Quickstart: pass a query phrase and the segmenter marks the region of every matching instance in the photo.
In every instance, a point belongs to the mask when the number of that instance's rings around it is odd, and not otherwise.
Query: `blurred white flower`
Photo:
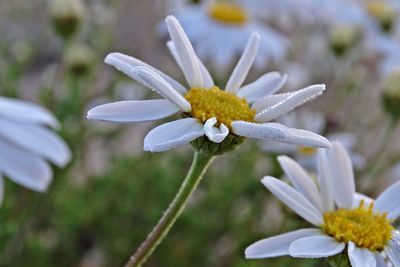
[[[144,150],[155,152],[168,150],[188,143],[205,135],[210,141],[221,144],[230,133],[236,136],[241,136],[307,146],[328,147],[330,143],[323,137],[310,132],[287,127],[281,124],[268,122],[284,114],[321,94],[325,89],[325,85],[315,85],[293,92],[281,94],[274,94],[282,87],[287,78],[276,72],[266,73],[257,80],[242,87],[242,85],[255,59],[260,39],[258,33],[253,33],[224,90],[219,89],[214,83],[208,71],[195,53],[188,39],[178,21],[172,16],[168,16],[166,22],[171,37],[168,46],[178,65],[181,69],[189,85],[189,89],[164,73],[135,58],[119,53],[111,53],[106,57],[105,62],[112,65],[130,77],[159,93],[164,99],[160,99],[137,101],[123,101],[102,105],[89,110],[87,115],[88,119],[124,123],[155,120],[163,118],[182,112],[184,118],[169,122],[155,128],[148,133],[144,141]]]
[[[320,134],[324,134],[326,124],[326,120],[324,114],[318,111],[307,109],[303,109],[295,113],[293,111],[278,119],[279,122],[290,127],[305,129],[305,130]],[[308,168],[315,168],[317,161],[316,154],[317,156],[317,150],[312,147],[307,147],[295,146],[288,144],[279,143],[267,141],[262,141],[260,144],[262,149],[268,152],[279,154],[286,154],[291,156],[302,165]],[[336,132],[326,136],[328,140],[342,143],[350,155],[354,167],[359,170],[365,168],[366,160],[361,155],[353,151],[358,140],[354,134],[347,132]]]
[[[252,259],[267,258],[289,255],[298,258],[323,258],[336,255],[344,251],[347,245],[347,253],[352,267],[373,267],[387,266],[385,262],[386,256],[395,267],[400,265],[400,233],[391,224],[400,214],[400,181],[394,184],[388,188],[374,200],[355,191],[355,184],[353,171],[350,159],[343,146],[339,143],[333,141],[331,149],[320,149],[318,153],[318,184],[310,177],[300,165],[288,157],[282,155],[278,159],[293,187],[280,180],[266,175],[261,182],[278,198],[297,213],[301,217],[316,227],[298,230],[261,240],[248,247],[245,252],[246,258]]]
[[[246,7],[244,2],[243,5],[236,3],[224,1],[207,1],[209,2],[197,5],[187,5],[176,11],[176,15],[186,33],[196,49],[199,57],[213,67],[218,74],[227,72],[246,46],[247,41],[253,32],[256,31],[261,35],[260,45],[255,62],[256,67],[265,68],[271,61],[278,62],[283,60],[288,50],[288,40],[284,35],[268,25],[258,20]]]
[[[69,150],[65,142],[46,126],[58,127],[58,123],[51,113],[36,104],[4,97],[0,97],[0,200],[0,204],[3,197],[4,192],[2,176],[6,176],[15,182],[23,186],[32,190],[42,192],[46,190],[52,178],[52,171],[47,160],[60,167],[64,166],[69,162],[71,155]]]
[[[367,52],[373,55],[377,53],[380,57],[378,69],[381,75],[387,75],[396,70],[400,69],[400,2],[387,0],[388,1],[373,1],[369,2],[364,6],[370,15],[372,23],[369,28],[368,34],[366,37],[366,45]]]

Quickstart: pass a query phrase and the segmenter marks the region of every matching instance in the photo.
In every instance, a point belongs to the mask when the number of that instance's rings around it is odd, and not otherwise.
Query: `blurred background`
[[[5,179],[5,197],[0,210],[0,266],[77,266],[82,267],[121,266],[145,238],[173,197],[190,165],[192,154],[191,147],[157,154],[142,152],[143,137],[156,123],[116,125],[85,120],[86,111],[96,105],[119,100],[152,98],[157,96],[104,63],[105,56],[110,52],[118,51],[138,58],[182,81],[183,77],[168,51],[166,30],[163,23],[165,15],[174,14],[180,20],[199,55],[210,69],[222,89],[251,32],[255,30],[261,32],[262,42],[256,65],[252,68],[247,83],[269,70],[288,74],[288,81],[283,91],[297,90],[311,84],[325,83],[328,89],[321,97],[282,118],[287,125],[313,131],[344,143],[352,156],[359,191],[374,196],[400,178],[399,128],[397,124],[400,113],[400,8],[398,0],[325,0],[248,0],[223,2],[235,6],[234,10],[221,11],[214,7],[221,1],[141,0],[43,0],[23,1],[0,1],[0,96],[23,99],[40,104],[52,112],[62,125],[59,133],[69,144],[73,157],[67,168],[55,168],[53,180],[46,193],[33,192]],[[324,266],[320,261],[296,260],[286,257],[268,260],[244,260],[244,249],[256,240],[308,225],[277,201],[261,184],[260,180],[265,174],[281,177],[282,173],[275,159],[278,154],[289,154],[314,173],[314,149],[248,141],[235,151],[217,158],[183,214],[164,241],[145,266],[237,267],[276,266]]]

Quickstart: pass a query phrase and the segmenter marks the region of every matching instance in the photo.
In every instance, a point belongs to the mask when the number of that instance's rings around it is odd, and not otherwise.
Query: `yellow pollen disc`
[[[377,18],[382,18],[392,14],[390,13],[393,13],[392,9],[386,4],[384,2],[378,1],[374,1],[367,4],[367,9],[369,13],[373,16]]]
[[[209,15],[214,19],[220,22],[228,24],[234,24],[243,25],[247,20],[247,13],[245,9],[238,5],[233,3],[223,2],[217,2],[212,5],[209,9]]]
[[[297,152],[303,155],[311,156],[312,155],[316,154],[317,149],[312,147],[308,147],[302,146],[304,147],[299,147],[297,148]]]
[[[362,200],[358,208],[350,209],[343,209],[343,208],[330,212],[324,214],[324,223],[322,226],[322,231],[326,234],[333,237],[339,242],[347,242],[352,241],[358,248],[365,248],[372,251],[382,251],[392,237],[393,226],[391,225],[386,213],[381,214],[373,212],[373,202],[369,207],[365,206]]]
[[[232,93],[224,91],[215,86],[209,89],[199,88],[191,88],[188,92],[185,97],[188,102],[190,102],[192,108],[191,112],[191,116],[198,119],[203,123],[212,117],[216,117],[218,124],[225,124],[230,130],[232,121],[238,120],[250,122],[254,122],[256,111],[250,107],[246,100],[239,97]]]

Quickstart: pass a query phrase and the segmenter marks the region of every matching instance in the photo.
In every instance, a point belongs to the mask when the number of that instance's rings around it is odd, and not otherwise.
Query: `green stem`
[[[391,119],[387,128],[382,138],[378,149],[376,153],[376,157],[373,159],[368,161],[371,162],[370,167],[365,170],[368,179],[373,179],[375,175],[379,173],[381,171],[385,164],[385,158],[386,160],[385,153],[388,145],[392,139],[396,129],[397,124],[397,120],[391,118]]]
[[[189,198],[196,188],[208,167],[213,159],[213,155],[202,152],[195,152],[192,164],[189,171],[180,188],[170,205],[146,239],[132,256],[126,264],[125,267],[138,267],[145,263],[148,258],[165,237],[182,212]]]
[[[346,253],[340,253],[340,254],[330,257],[329,257],[326,259],[329,266],[334,267],[351,267],[351,265],[349,261],[348,257]]]

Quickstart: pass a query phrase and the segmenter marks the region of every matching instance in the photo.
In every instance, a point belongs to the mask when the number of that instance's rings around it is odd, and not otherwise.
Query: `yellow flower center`
[[[209,7],[209,15],[214,19],[220,22],[228,24],[232,24],[243,25],[247,20],[247,13],[245,9],[238,5],[233,3],[223,2],[218,2]]]
[[[188,102],[190,102],[192,108],[191,112],[191,116],[198,119],[203,123],[212,117],[216,117],[218,124],[225,124],[230,130],[232,121],[239,120],[251,122],[254,122],[256,111],[250,107],[246,100],[239,97],[232,93],[224,91],[215,86],[209,89],[199,88],[191,88],[188,92],[185,97]]]
[[[357,247],[364,248],[374,251],[382,251],[392,237],[392,232],[394,229],[390,223],[390,221],[387,217],[387,213],[380,214],[373,212],[373,202],[369,207],[365,206],[362,200],[358,208],[350,209],[343,209],[343,208],[330,212],[324,214],[324,223],[322,226],[322,231],[326,234],[333,237],[339,242],[347,242],[352,241]]]
[[[392,11],[390,7],[386,4],[384,2],[378,1],[374,1],[367,4],[367,9],[370,14],[378,18],[381,18],[391,13]]]
[[[301,146],[297,148],[297,152],[300,154],[304,155],[309,156],[316,154],[317,149],[313,147],[312,147]]]

